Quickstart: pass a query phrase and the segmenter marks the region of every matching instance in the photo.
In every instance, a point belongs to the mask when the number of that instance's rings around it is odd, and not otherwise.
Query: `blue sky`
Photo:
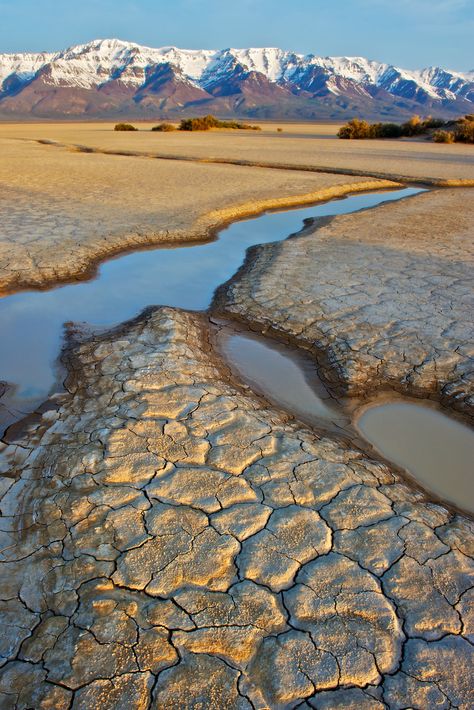
[[[474,0],[71,0],[0,0],[0,52],[54,50],[100,37],[117,37],[152,46],[174,45],[189,48],[214,48],[260,46],[277,46],[299,52],[326,55],[361,55],[411,68],[434,65],[461,70],[474,69]]]

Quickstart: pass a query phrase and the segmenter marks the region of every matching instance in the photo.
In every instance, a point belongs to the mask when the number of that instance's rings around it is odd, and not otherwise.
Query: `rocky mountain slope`
[[[345,118],[357,115],[373,118],[402,117],[415,112],[448,116],[474,112],[474,71],[463,73],[444,70],[439,67],[410,71],[359,57],[319,57],[311,54],[305,56],[275,48],[207,50],[182,50],[175,47],[150,48],[115,39],[94,41],[55,53],[25,54],[0,54],[0,117],[141,117],[176,116],[194,113],[212,112],[221,115],[238,115],[262,118]]]

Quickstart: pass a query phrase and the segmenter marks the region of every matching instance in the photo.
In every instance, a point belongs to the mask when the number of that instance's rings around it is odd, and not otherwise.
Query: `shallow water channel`
[[[305,220],[349,213],[413,195],[421,191],[414,187],[399,190],[361,194],[309,207],[265,214],[259,217],[237,222],[222,230],[217,239],[209,242],[172,247],[166,246],[135,252],[110,260],[101,266],[97,278],[44,291],[27,291],[0,298],[0,332],[2,336],[0,351],[0,411],[0,430],[23,413],[30,412],[44,400],[50,392],[59,389],[57,363],[63,340],[65,321],[82,322],[105,328],[121,323],[137,315],[146,307],[152,305],[165,305],[192,310],[206,310],[209,306],[216,288],[233,276],[243,261],[246,249],[253,245],[282,240],[302,229]],[[272,365],[273,375],[269,370],[265,342],[252,338],[252,345],[242,336],[235,335],[228,342],[227,354],[244,378],[255,384],[258,390],[304,421],[326,421],[343,429],[349,422],[348,417],[327,393],[315,374],[308,373],[303,363],[285,355],[283,349],[273,348]],[[361,426],[364,436],[389,458],[406,467],[417,477],[416,462],[401,460],[398,454],[388,453],[378,433],[375,438]],[[278,383],[285,382],[289,397],[280,391],[279,396],[272,397],[272,388],[278,387]],[[435,492],[454,502],[450,484],[444,492],[433,486]],[[457,458],[456,450],[449,449],[452,464]],[[266,372],[267,382],[260,382],[261,372]],[[405,446],[404,440],[399,438],[399,449]],[[464,447],[471,443],[465,439],[463,444],[455,443]],[[239,358],[246,361],[246,365],[238,364]],[[468,506],[474,510],[474,500]],[[430,484],[422,480],[429,489]]]
[[[69,321],[107,327],[121,323],[137,315],[149,305],[163,305],[193,310],[208,309],[216,288],[233,276],[243,262],[246,249],[253,245],[282,240],[302,229],[304,220],[348,213],[375,206],[383,202],[415,194],[420,190],[412,189],[362,194],[305,208],[264,214],[256,218],[237,222],[222,230],[215,241],[171,247],[166,246],[129,253],[101,264],[97,278],[43,291],[27,291],[0,298],[0,332],[2,336],[0,351],[0,380],[15,386],[15,398],[20,408],[30,412],[32,403],[39,403],[49,394],[57,379],[56,363],[63,341],[63,325]]]

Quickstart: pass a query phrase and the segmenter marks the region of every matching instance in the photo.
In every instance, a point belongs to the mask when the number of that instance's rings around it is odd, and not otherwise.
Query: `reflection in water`
[[[357,427],[367,440],[373,444],[385,457],[406,469],[419,481],[430,490],[442,498],[448,500],[462,508],[474,512],[474,431],[436,410],[416,403],[398,402],[391,402],[368,408],[356,421]]]
[[[246,249],[252,245],[285,239],[288,235],[301,229],[303,219],[346,213],[374,206],[384,201],[395,200],[421,191],[411,188],[392,192],[363,194],[302,209],[264,214],[258,218],[238,222],[221,231],[218,240],[205,244],[175,248],[161,248],[133,253],[107,262],[101,266],[99,277],[91,281],[66,286],[47,291],[31,291],[0,298],[0,331],[2,338],[0,353],[0,379],[19,386],[15,394],[17,405],[31,406],[32,401],[42,402],[55,383],[54,364],[60,351],[63,335],[63,324],[68,321],[85,322],[99,326],[109,326],[128,320],[150,305],[166,305],[195,310],[207,309],[216,287],[230,278],[242,263]]]

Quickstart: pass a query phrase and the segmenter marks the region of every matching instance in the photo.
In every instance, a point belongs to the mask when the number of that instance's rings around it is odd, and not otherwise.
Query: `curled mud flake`
[[[378,683],[381,679],[380,674],[394,672],[399,662],[404,636],[394,606],[382,593],[378,580],[354,562],[339,554],[332,553],[309,563],[298,574],[295,587],[284,593],[285,604],[289,611],[292,625],[310,633],[320,649],[333,653],[338,660],[341,674],[340,683],[364,686],[369,683]]]
[[[229,625],[212,628],[202,628],[187,632],[180,631],[173,633],[173,644],[180,650],[184,649],[196,653],[205,653],[219,657],[237,668],[245,668],[258,649],[266,633],[254,626],[235,626]]]
[[[298,464],[294,471],[296,481],[290,485],[295,497],[299,504],[318,508],[328,503],[341,491],[357,484],[360,480],[348,466],[340,463],[334,463],[322,460],[315,460]]]
[[[257,495],[245,480],[219,471],[205,468],[188,468],[178,467],[166,477],[159,477],[147,487],[147,492],[152,498],[156,498],[166,503],[174,504],[191,505],[208,513],[212,513],[237,503],[258,501]]]
[[[281,632],[286,626],[286,614],[277,595],[249,580],[245,580],[234,585],[226,592],[213,592],[198,589],[186,590],[177,593],[174,598],[188,613],[197,627],[223,626],[228,625],[240,626],[253,625],[269,634]]]
[[[211,590],[226,590],[235,578],[236,572],[234,561],[240,549],[239,543],[232,537],[225,535],[220,535],[211,528],[207,528],[194,539],[189,549],[175,555],[166,566],[155,572],[152,579],[145,588],[148,594],[165,597],[185,586],[191,586],[206,587]]]
[[[360,485],[342,491],[327,505],[321,509],[321,514],[333,529],[354,529],[362,525],[366,526],[390,518],[394,514],[390,500],[376,489]]]
[[[421,636],[429,640],[437,639],[448,633],[458,634],[462,628],[459,615],[436,584],[431,571],[427,565],[421,565],[411,558],[403,557],[385,573],[383,579],[383,588],[388,597],[396,602],[398,613],[404,621],[404,627],[409,636]]]
[[[259,705],[263,701],[264,705],[279,710],[295,706],[300,701],[313,695],[315,691],[338,686],[339,672],[337,661],[331,653],[320,650],[313,642],[308,634],[293,630],[282,635],[265,639],[250,669],[244,685],[249,684],[248,694],[252,699],[254,695]]]
[[[331,530],[315,511],[295,505],[291,505],[273,512],[264,530],[243,543],[238,562],[240,571],[243,576],[270,587],[274,591],[288,588],[301,565],[318,556],[327,553],[331,547]]]
[[[421,564],[424,564],[427,560],[439,557],[449,552],[449,548],[441,541],[430,527],[422,523],[416,521],[412,521],[401,529],[399,535],[405,546],[406,554],[414,559]]]
[[[97,483],[112,486],[121,484],[141,488],[152,480],[157,470],[163,467],[164,463],[164,459],[156,454],[145,451],[146,447],[146,442],[142,442],[142,451],[134,453],[123,452],[120,456],[105,461],[101,469],[96,473],[94,477]]]
[[[184,710],[191,710],[200,707],[210,710],[251,710],[252,706],[248,700],[240,694],[238,684],[240,675],[238,671],[231,668],[221,660],[204,654],[185,653],[180,664],[162,672],[159,676],[153,695],[151,709],[156,710],[167,710],[171,707],[178,707]]]
[[[202,532],[207,525],[207,519],[204,514],[186,507],[181,508],[156,504],[145,515],[145,528],[150,538],[140,547],[126,551],[118,560],[116,570],[112,576],[113,581],[119,585],[142,590],[149,584],[155,575],[161,576],[168,567],[172,563],[181,556],[192,551],[194,538]]]
[[[211,516],[211,524],[222,534],[229,534],[234,536],[241,542],[264,528],[272,512],[270,507],[256,503],[238,503],[230,507],[216,513]]]
[[[364,526],[351,530],[337,530],[334,535],[334,551],[339,552],[358,562],[360,566],[379,576],[385,572],[404,552],[405,547],[403,541],[399,535],[399,531],[407,522],[405,518],[393,517],[372,525]]]

